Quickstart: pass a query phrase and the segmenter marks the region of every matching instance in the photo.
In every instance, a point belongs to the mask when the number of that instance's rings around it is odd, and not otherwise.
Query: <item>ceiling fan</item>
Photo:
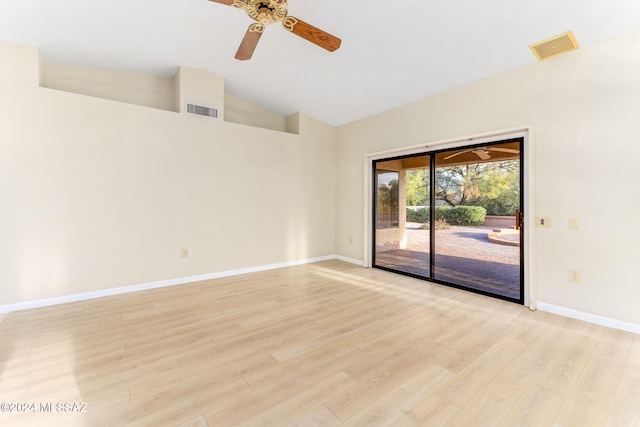
[[[272,24],[280,21],[285,29],[327,50],[332,52],[339,48],[341,44],[340,39],[317,28],[298,19],[288,15],[288,11],[287,0],[210,0],[210,1],[240,8],[245,10],[249,16],[257,22],[250,25],[236,53],[235,58],[239,60],[247,60],[251,58],[266,25]]]
[[[480,148],[463,150],[448,156],[443,159],[446,160],[450,159],[459,155],[471,152],[475,154],[482,160],[487,160],[491,159],[490,152],[492,151],[510,153],[517,154],[521,151],[514,149],[503,148],[495,147],[482,147]]]

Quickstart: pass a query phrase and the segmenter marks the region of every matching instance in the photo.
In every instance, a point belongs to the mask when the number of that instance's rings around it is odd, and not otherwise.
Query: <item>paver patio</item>
[[[520,247],[504,245],[489,241],[487,233],[492,231],[491,227],[452,226],[449,230],[436,230],[435,279],[515,299],[520,299]],[[376,253],[375,265],[425,277],[429,277],[429,230],[421,230],[407,227],[408,249],[398,249]]]

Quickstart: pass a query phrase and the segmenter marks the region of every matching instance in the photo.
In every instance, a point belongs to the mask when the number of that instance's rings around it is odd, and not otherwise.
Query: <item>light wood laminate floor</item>
[[[49,426],[279,426],[362,425],[401,426],[640,426],[640,336],[528,309],[521,306],[374,269],[365,269],[336,260],[13,313],[0,320],[0,402],[37,405],[34,413],[0,412],[0,425]],[[56,413],[56,403],[86,402],[85,412]],[[48,402],[53,404],[51,413],[42,412]]]

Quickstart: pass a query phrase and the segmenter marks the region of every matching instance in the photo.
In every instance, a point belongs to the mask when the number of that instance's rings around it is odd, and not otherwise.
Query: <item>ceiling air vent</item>
[[[577,49],[579,46],[573,33],[570,31],[568,32],[534,44],[529,47],[539,61],[545,60],[568,52]]]
[[[189,114],[197,115],[212,118],[218,118],[218,111],[217,109],[190,103],[186,103],[186,113]]]

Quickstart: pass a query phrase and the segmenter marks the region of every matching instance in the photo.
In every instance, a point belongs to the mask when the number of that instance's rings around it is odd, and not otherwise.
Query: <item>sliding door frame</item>
[[[375,191],[373,180],[373,161],[396,157],[404,157],[421,154],[430,154],[460,147],[488,144],[510,139],[523,138],[523,146],[521,170],[521,186],[522,194],[521,198],[525,208],[524,212],[522,237],[524,241],[521,262],[524,266],[522,277],[524,290],[522,295],[524,304],[532,310],[536,310],[537,298],[537,290],[535,284],[535,253],[533,249],[535,245],[534,234],[535,190],[534,186],[535,166],[535,154],[532,126],[511,129],[441,141],[409,147],[368,154],[364,156],[364,181],[365,187],[364,214],[364,266],[369,268],[373,267],[374,238],[372,233],[375,210],[373,206]]]

